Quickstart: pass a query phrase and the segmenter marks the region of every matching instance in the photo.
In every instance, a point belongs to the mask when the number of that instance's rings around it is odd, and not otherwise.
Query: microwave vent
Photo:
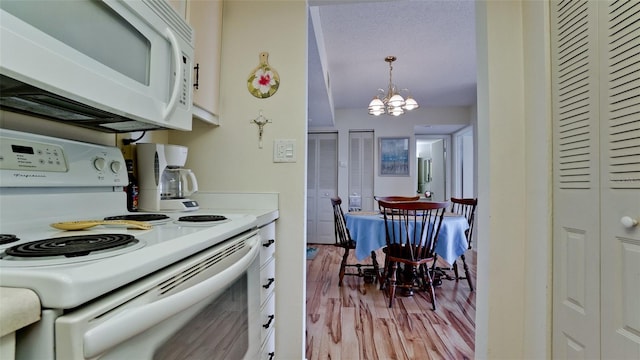
[[[193,30],[167,2],[163,2],[148,0],[144,0],[144,3],[176,31],[184,40],[193,45],[194,43],[193,34]]]

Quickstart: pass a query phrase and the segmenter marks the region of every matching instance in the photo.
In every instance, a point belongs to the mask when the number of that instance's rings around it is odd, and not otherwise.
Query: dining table
[[[386,246],[386,232],[384,216],[380,212],[374,211],[353,211],[345,214],[346,226],[350,234],[356,245],[355,252],[356,258],[361,261],[371,255],[371,252],[377,250]],[[446,212],[443,217],[441,228],[437,239],[435,251],[439,258],[451,265],[468,249],[468,245],[465,232],[469,227],[468,222],[465,217],[460,215]]]

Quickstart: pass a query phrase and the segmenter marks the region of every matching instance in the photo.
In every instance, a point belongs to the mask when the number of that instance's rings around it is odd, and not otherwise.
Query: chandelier
[[[369,104],[368,111],[370,115],[378,116],[387,112],[389,115],[398,116],[404,114],[405,110],[408,111],[415,109],[419,107],[418,102],[409,95],[406,99],[402,97],[392,80],[392,72],[393,68],[392,63],[398,59],[394,56],[387,56],[385,60],[389,65],[389,83],[386,95],[383,89],[379,89],[377,90],[385,96],[381,99],[377,94]],[[408,91],[408,89],[403,89],[403,91]]]

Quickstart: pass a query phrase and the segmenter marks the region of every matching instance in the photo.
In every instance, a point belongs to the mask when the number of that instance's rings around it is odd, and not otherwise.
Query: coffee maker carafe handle
[[[184,184],[183,193],[184,196],[189,196],[194,193],[198,191],[198,184],[194,173],[189,169],[181,169],[182,184]]]

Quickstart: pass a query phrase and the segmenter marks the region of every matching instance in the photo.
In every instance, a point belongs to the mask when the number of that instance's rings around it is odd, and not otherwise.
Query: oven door
[[[257,359],[260,346],[259,245],[258,237],[253,232],[235,238],[148,277],[79,309],[59,317],[55,324],[56,359],[174,359],[179,358],[202,359]]]

